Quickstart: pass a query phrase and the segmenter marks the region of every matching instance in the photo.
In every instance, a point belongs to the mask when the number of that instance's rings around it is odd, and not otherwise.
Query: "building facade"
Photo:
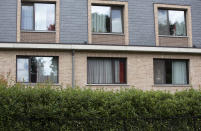
[[[167,90],[171,91],[182,90],[190,88],[199,88],[201,85],[201,25],[200,23],[201,19],[201,1],[199,0],[139,0],[78,0],[76,1],[70,0],[3,0],[0,5],[0,67],[0,74],[4,76],[9,75],[13,83],[21,83],[30,84],[50,82],[57,86],[74,86],[96,88],[114,89],[135,87],[144,90]]]

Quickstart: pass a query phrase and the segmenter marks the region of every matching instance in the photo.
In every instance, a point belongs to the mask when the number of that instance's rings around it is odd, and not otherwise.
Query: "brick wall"
[[[159,37],[159,46],[172,47],[188,47],[188,37]]]
[[[9,81],[13,81],[12,82],[16,80],[16,56],[19,55],[25,55],[42,56],[59,56],[59,84],[64,85],[62,86],[71,85],[72,82],[71,75],[72,77],[71,54],[70,52],[65,52],[47,51],[43,50],[43,51],[32,50],[32,51],[19,50],[7,51],[0,50],[0,67],[1,65],[0,71],[0,75],[4,75],[6,78],[9,72],[10,73],[10,77]]]
[[[106,35],[100,34],[102,35],[96,34],[98,35],[92,35],[92,43],[95,44],[110,44],[121,45],[125,45],[125,36],[123,35],[113,35],[115,34],[111,35],[107,34]]]
[[[201,85],[201,57],[198,55],[181,54],[151,53],[131,53],[113,52],[107,53],[109,52],[80,52],[76,51],[75,54],[75,85],[82,87],[97,88],[104,88],[108,90],[124,88],[129,88],[133,87],[145,90],[167,90],[171,91],[182,90],[192,87],[195,88],[199,88]],[[129,85],[123,86],[91,86],[87,85],[87,57],[122,57],[127,58],[127,84]],[[59,84],[62,84],[64,86],[71,85],[72,81],[72,63],[71,52],[65,51],[55,52],[57,51],[38,51],[34,50],[30,51],[20,50],[16,51],[12,50],[13,51],[0,50],[0,74],[6,76],[9,71],[14,81],[15,80],[16,74],[16,55],[23,55],[46,56],[59,56]],[[169,86],[159,87],[154,85],[153,70],[153,58],[158,58],[181,59],[189,59],[190,65],[189,75],[190,79],[190,86],[185,87],[179,86],[181,87],[167,87]]]
[[[56,41],[56,33],[54,32],[50,32],[52,33],[48,32],[40,32],[42,33],[36,32],[21,32],[21,37],[20,41],[23,42],[27,42],[42,43],[55,43]]]
[[[105,52],[76,52],[75,57],[75,81],[76,85],[83,87],[86,86],[90,88],[104,88],[108,90],[124,88],[129,88],[133,87],[145,90],[168,90],[170,91],[183,90],[191,87],[192,84],[193,88],[198,88],[201,84],[201,57],[198,55],[189,55],[170,54],[162,53],[164,54],[154,53],[130,53],[110,52],[111,53]],[[87,83],[87,57],[120,57],[127,58],[127,84],[129,85],[123,86],[88,86]],[[180,59],[189,59],[190,61],[190,71],[189,69],[190,75],[189,73],[190,81],[190,86],[185,87],[180,86],[176,87],[172,86],[168,87],[169,86],[159,87],[154,85],[153,63],[153,58],[159,58]]]

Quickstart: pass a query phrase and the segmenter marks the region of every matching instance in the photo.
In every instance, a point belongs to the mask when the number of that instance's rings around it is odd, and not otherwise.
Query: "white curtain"
[[[172,83],[175,84],[182,84],[180,85],[184,84],[187,84],[187,71],[186,62],[180,61],[173,61],[172,64]]]
[[[37,4],[39,3],[35,4],[35,30],[52,30],[51,27],[51,26],[55,26],[55,4]]]
[[[21,15],[22,19],[21,24],[21,29],[24,30],[33,30],[33,6],[22,6],[22,15],[21,13],[22,17]]]
[[[91,84],[112,84],[113,79],[112,74],[112,61],[110,60],[98,59],[100,60],[93,59],[89,59],[88,62],[88,83]]]
[[[115,60],[115,83],[120,83],[120,61],[119,60]]]
[[[106,26],[110,26],[106,24],[108,23],[110,18],[111,8],[107,6],[92,6],[91,10],[92,8],[92,32],[108,32],[108,29],[106,28],[111,28]]]
[[[107,32],[106,25],[106,18],[108,18],[104,15],[100,15],[96,13],[95,13],[93,14],[92,15],[92,26],[93,32]]]

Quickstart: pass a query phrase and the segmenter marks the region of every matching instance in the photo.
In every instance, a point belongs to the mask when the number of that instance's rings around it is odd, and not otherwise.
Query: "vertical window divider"
[[[33,3],[33,29],[35,32],[36,27],[35,29],[35,3]]]
[[[111,5],[110,8],[110,32],[114,32],[112,30],[112,11],[113,7]]]
[[[167,10],[167,18],[168,28],[168,32],[169,34],[167,35],[170,35],[170,27],[169,14],[169,10]]]

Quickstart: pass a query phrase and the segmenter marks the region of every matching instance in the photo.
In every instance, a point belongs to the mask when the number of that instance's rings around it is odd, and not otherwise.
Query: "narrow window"
[[[185,11],[177,10],[171,10],[159,9],[158,11],[158,15],[159,31],[159,35],[163,35],[178,36],[184,36],[188,35],[186,33],[186,26],[185,13],[186,15]]]
[[[26,5],[22,6],[22,13],[21,18],[22,16],[21,29],[24,30],[33,30],[33,6],[31,5]]]
[[[169,84],[180,85],[184,85],[189,84],[188,75],[188,60],[177,60],[159,59],[154,59],[154,80],[155,84]]]
[[[17,82],[41,83],[48,82],[54,83],[58,83],[58,57],[18,57],[17,60]]]
[[[21,25],[21,29],[24,30],[28,30],[45,31],[55,31],[55,4],[39,3],[23,3],[22,6]]]
[[[88,84],[125,84],[126,82],[126,59],[110,58],[88,58]]]
[[[92,32],[99,33],[120,33],[124,32],[122,30],[122,7],[104,6],[92,6]]]
[[[20,58],[18,59],[17,60],[17,81],[20,82],[29,82],[29,59],[25,58]]]

